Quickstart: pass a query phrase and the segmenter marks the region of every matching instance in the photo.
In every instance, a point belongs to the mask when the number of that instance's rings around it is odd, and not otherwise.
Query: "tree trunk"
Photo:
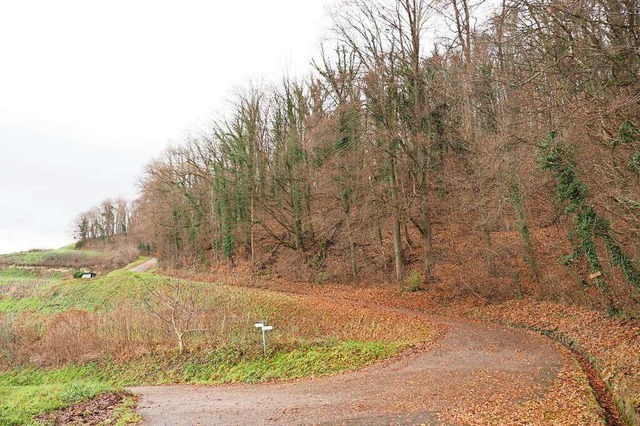
[[[390,188],[394,214],[393,233],[394,254],[396,278],[397,282],[401,283],[403,279],[403,256],[402,249],[401,232],[400,209],[398,205],[398,197],[396,184],[395,167],[395,161],[393,157],[389,161],[390,165],[389,169],[390,177]]]
[[[397,282],[401,283],[403,279],[403,266],[401,234],[401,228],[400,221],[396,218],[394,221],[393,229],[394,235],[393,241],[394,243],[394,256],[395,264],[396,278]]]
[[[177,333],[177,337],[178,343],[179,354],[182,354],[184,349],[183,336],[183,334],[179,333]]]
[[[346,219],[347,230],[349,243],[349,247],[351,264],[351,272],[353,277],[356,278],[358,273],[357,258],[356,259],[355,245],[353,237],[352,230],[350,214],[347,214]]]
[[[489,276],[493,277],[497,275],[494,250],[493,250],[491,237],[490,232],[486,224],[482,229],[483,239],[485,243],[486,251],[486,259],[488,274]]]
[[[250,210],[250,222],[249,226],[250,240],[250,249],[251,267],[252,273],[255,269],[255,244],[254,225],[255,217],[254,219],[255,211],[255,196],[253,188],[251,191]]]
[[[431,277],[432,272],[434,264],[433,250],[432,243],[432,238],[431,221],[428,213],[424,209],[421,214],[421,223],[423,244],[425,252],[424,255],[424,267],[425,281],[428,281]]]
[[[384,242],[380,220],[379,217],[376,221],[376,232],[380,249],[380,256],[382,268],[384,269],[386,265],[386,252]]]

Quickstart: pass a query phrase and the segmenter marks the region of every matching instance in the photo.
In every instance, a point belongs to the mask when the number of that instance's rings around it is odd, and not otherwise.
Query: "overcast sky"
[[[300,75],[309,71],[309,61],[318,48],[327,23],[325,7],[331,0],[161,1],[156,0],[0,1],[0,253],[37,248],[59,247],[72,242],[70,224],[74,216],[108,197],[124,196],[132,198],[137,194],[136,181],[145,163],[162,152],[170,140],[178,140],[186,132],[199,128],[223,108],[233,89],[253,80],[274,80],[284,73]]]

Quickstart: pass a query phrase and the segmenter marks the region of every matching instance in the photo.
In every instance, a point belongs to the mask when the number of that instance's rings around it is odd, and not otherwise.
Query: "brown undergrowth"
[[[436,328],[421,319],[385,312],[382,316],[376,308],[340,306],[323,298],[313,298],[273,293],[266,291],[233,287],[200,285],[199,307],[190,326],[196,331],[188,336],[189,351],[212,350],[222,347],[247,344],[253,348],[257,336],[254,326],[255,321],[264,320],[276,326],[269,339],[272,347],[291,347],[303,342],[334,340],[373,341],[402,341],[408,344],[434,340],[439,333]],[[94,311],[74,308],[60,312],[34,314],[31,310],[15,313],[0,313],[0,343],[0,371],[21,366],[52,367],[70,364],[83,364],[105,360],[127,361],[153,354],[171,352],[175,346],[175,338],[170,330],[145,309],[141,303],[132,298]]]

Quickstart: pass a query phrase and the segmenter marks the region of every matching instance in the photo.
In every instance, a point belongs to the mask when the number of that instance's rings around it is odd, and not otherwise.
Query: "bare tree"
[[[148,298],[145,300],[144,305],[148,312],[169,328],[175,337],[179,353],[182,354],[185,348],[185,336],[189,333],[203,331],[203,329],[196,328],[198,317],[201,312],[201,289],[197,287],[192,283],[170,278],[162,278],[161,283],[156,286],[147,286]]]

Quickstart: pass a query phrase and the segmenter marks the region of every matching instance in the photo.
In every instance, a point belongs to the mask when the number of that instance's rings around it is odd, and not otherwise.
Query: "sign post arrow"
[[[265,356],[267,355],[266,344],[266,331],[270,331],[273,330],[273,326],[266,325],[264,321],[260,321],[254,324],[254,326],[261,329],[262,334],[263,352]]]

